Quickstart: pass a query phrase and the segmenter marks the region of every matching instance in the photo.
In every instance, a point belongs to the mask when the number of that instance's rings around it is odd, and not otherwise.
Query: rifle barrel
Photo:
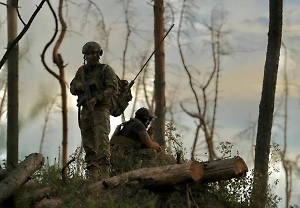
[[[159,44],[152,53],[145,63],[135,77],[132,81],[133,81],[134,84],[134,82],[139,75],[142,71],[144,68],[148,63],[157,50],[160,46],[164,40],[166,36],[167,36],[174,26],[174,24],[172,24],[172,25],[165,35],[164,36],[160,43]],[[131,87],[133,85],[132,83]]]

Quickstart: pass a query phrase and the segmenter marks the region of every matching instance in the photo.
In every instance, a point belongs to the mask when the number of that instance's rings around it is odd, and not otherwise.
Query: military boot
[[[95,181],[99,180],[98,167],[94,166],[90,166],[89,168],[88,166],[88,178],[93,181]]]
[[[110,173],[109,165],[100,165],[99,171],[100,173],[100,179],[103,180],[104,180],[110,177],[109,171]]]

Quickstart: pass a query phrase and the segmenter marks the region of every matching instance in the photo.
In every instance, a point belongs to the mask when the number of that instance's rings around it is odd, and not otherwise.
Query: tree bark
[[[44,163],[44,158],[41,154],[35,153],[33,153],[28,156],[27,156],[25,160],[20,163],[11,173],[0,182],[0,204],[6,199],[7,199],[12,195],[19,189],[21,185],[25,183],[28,179],[34,172],[42,167]]]
[[[46,207],[52,208],[59,207],[63,207],[62,204],[63,206],[63,201],[60,199],[55,199],[53,198],[51,199],[44,198],[34,207],[39,208],[48,208]]]
[[[19,55],[19,47],[17,43],[12,49],[8,57],[7,62],[7,167],[8,171],[9,171],[16,167],[18,163],[18,137],[19,133],[18,116],[19,101],[18,97],[19,67],[18,63]],[[7,22],[8,44],[8,49],[11,43],[16,39],[18,31],[18,25],[17,12],[18,0],[7,0]]]
[[[3,169],[0,168],[0,181],[2,181],[7,175],[7,171]]]
[[[227,159],[211,161],[207,162],[203,162],[203,176],[201,180],[201,182],[207,183],[208,182],[212,182],[224,180],[228,180],[234,178],[238,178],[243,177],[247,174],[248,168],[246,164],[242,158],[237,156],[237,157]]]
[[[203,169],[201,163],[196,161],[190,161],[185,163],[172,165],[162,166],[150,168],[145,168],[132,171],[128,172],[109,178],[104,181],[100,181],[90,186],[90,188],[93,192],[98,193],[102,190],[106,188],[112,188],[125,183],[135,181],[139,182],[142,186],[146,187],[153,186],[176,185],[176,184],[191,180],[192,181],[197,181],[201,179],[203,174]]]
[[[66,166],[68,158],[68,152],[67,154],[68,146],[68,127],[67,110],[68,112],[67,105],[67,94],[65,72],[65,67],[64,62],[61,55],[58,50],[64,39],[67,28],[67,26],[64,20],[63,15],[63,1],[65,0],[59,0],[59,5],[58,9],[59,21],[61,25],[61,31],[58,39],[53,50],[53,61],[57,66],[59,69],[59,77],[60,77],[59,81],[61,89],[62,114],[62,167]]]
[[[163,39],[164,35],[164,0],[154,0],[154,36],[155,48],[157,48],[155,55],[155,73],[154,90],[155,110],[155,114],[157,118],[153,121],[156,128],[154,136],[154,140],[159,144],[164,147],[166,143],[165,138],[165,115],[166,111],[165,92],[165,60],[164,43],[163,41],[159,47],[158,46]]]
[[[31,203],[30,204],[30,207],[34,207],[35,204],[39,203],[42,199],[47,198],[49,198],[49,196],[53,191],[53,189],[49,187],[45,187],[37,190],[36,190],[24,193],[24,195],[20,196],[21,197],[16,200],[20,200]]]
[[[263,85],[261,99],[259,109],[258,127],[257,132],[255,151],[254,176],[250,207],[263,208],[266,206],[267,198],[268,172],[268,168],[270,149],[271,132],[272,128],[274,107],[274,103],[276,87],[278,68],[280,52],[282,32],[282,15],[283,1],[279,0],[275,1],[269,0],[269,18],[270,20],[269,25],[268,42],[264,73]]]

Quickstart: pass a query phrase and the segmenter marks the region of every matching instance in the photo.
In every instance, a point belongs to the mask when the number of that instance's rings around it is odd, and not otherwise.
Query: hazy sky
[[[233,138],[240,132],[257,120],[267,43],[269,6],[268,1],[254,0],[234,0],[212,1],[197,0],[196,6],[191,11],[196,19],[195,30],[184,24],[185,31],[189,34],[189,38],[183,38],[182,42],[189,46],[184,48],[186,60],[191,67],[196,68],[203,72],[212,68],[212,61],[210,55],[210,48],[207,42],[210,35],[200,22],[209,22],[212,9],[217,5],[223,8],[227,13],[224,29],[231,32],[225,37],[233,53],[221,59],[220,101],[217,116],[217,129],[216,146],[223,141],[230,141],[234,144],[233,155],[238,152],[252,169],[252,141],[248,138]],[[32,152],[38,151],[40,143],[44,115],[43,111],[34,119],[29,118],[30,111],[42,93],[52,97],[59,92],[59,84],[44,68],[40,60],[40,56],[45,44],[51,39],[54,29],[54,20],[46,3],[37,16],[29,30],[20,43],[21,51],[30,48],[25,58],[20,65],[20,116],[25,122],[20,132],[20,159]],[[81,49],[84,43],[91,40],[98,41],[103,47],[105,43],[95,27],[96,24],[91,14],[96,12],[93,6],[87,21],[89,23],[84,26],[85,19],[84,4],[80,8],[70,2],[64,12],[67,16],[68,32],[60,50],[66,64],[67,81],[70,82],[79,66],[83,63]],[[132,73],[126,74],[126,78],[131,80],[139,70],[140,53],[148,49],[149,53],[153,50],[153,9],[150,1],[133,0],[130,8],[133,12],[129,23],[139,31],[130,37],[129,53],[127,57],[127,65]],[[104,51],[107,62],[121,75],[121,59],[125,44],[126,28],[124,24],[124,13],[122,4],[114,0],[107,0],[97,4],[103,13],[106,28],[110,29],[109,44],[109,50]],[[188,80],[180,61],[176,39],[178,28],[178,14],[182,1],[170,0],[170,4],[177,5],[174,9],[175,26],[165,41],[166,57],[166,76],[167,98],[177,85],[176,102],[184,100],[190,95],[191,91],[188,87]],[[300,44],[300,18],[297,12],[300,8],[300,2],[296,0],[284,0],[284,17],[283,40],[289,49],[288,57],[289,75],[291,82],[297,82],[299,69],[291,57],[297,57],[297,52],[293,52]],[[299,150],[300,142],[298,138],[300,134],[299,126],[300,118],[299,91],[291,87],[290,91],[289,112],[289,153],[294,156]],[[51,115],[43,149],[43,154],[51,159],[58,156],[58,147],[61,143],[61,116],[58,106]],[[69,115],[69,155],[80,143],[80,134],[77,122],[76,98],[69,93],[68,97]],[[184,145],[189,151],[194,137],[194,120],[181,113],[179,107],[175,104],[176,116],[176,121],[191,128],[178,130],[183,136]],[[6,8],[0,4],[0,23],[4,22],[0,28],[0,55],[4,55],[6,44]],[[32,0],[30,1],[19,1],[20,7],[20,14],[26,23],[40,1]],[[277,101],[283,91],[282,64],[285,57],[281,52],[280,69],[278,76]],[[283,137],[280,128],[274,128],[273,141],[282,144]],[[47,53],[47,63],[57,73],[57,68],[51,61],[52,46]],[[300,193],[294,184],[294,190],[293,203],[299,203]],[[112,118],[111,132],[120,121],[120,118]],[[204,146],[199,145],[199,155],[204,160]],[[283,189],[283,176],[279,174],[281,181],[278,191]],[[73,3],[82,4],[85,0],[73,0]],[[276,125],[282,123],[281,118],[275,118]],[[166,30],[172,24],[168,19]],[[19,21],[19,29],[23,29],[23,25]],[[150,73],[154,72],[153,68],[149,67]],[[192,110],[194,106],[185,104]],[[126,114],[132,113],[130,108]],[[171,13],[167,6],[166,11]],[[58,5],[53,5],[56,10]]]

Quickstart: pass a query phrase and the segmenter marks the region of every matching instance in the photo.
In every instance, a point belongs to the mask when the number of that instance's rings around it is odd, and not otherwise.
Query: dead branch
[[[0,62],[0,71],[1,69],[8,57],[11,51],[14,47],[25,34],[30,27],[34,19],[42,7],[45,2],[45,1],[49,2],[46,0],[42,0],[40,4],[39,4],[26,25],[22,30],[18,36],[14,39],[8,47]]]
[[[54,33],[51,39],[50,40],[45,46],[42,52],[41,56],[41,60],[46,70],[58,80],[60,80],[60,78],[58,74],[57,74],[49,68],[45,60],[45,54],[50,45],[54,42],[55,39],[58,32],[58,20],[55,12],[50,2],[51,1],[47,1],[47,3],[55,20],[55,28]]]
[[[46,109],[45,118],[42,131],[42,135],[39,149],[39,153],[42,153],[42,145],[43,145],[46,133],[47,125],[49,120],[50,114],[51,111],[54,104],[56,100],[56,96],[49,105],[47,105]]]
[[[75,161],[76,158],[75,157],[73,158],[69,161],[68,161],[64,167],[63,167],[61,171],[62,177],[63,182],[66,182],[66,177],[67,173],[66,175],[66,170],[71,163]]]

